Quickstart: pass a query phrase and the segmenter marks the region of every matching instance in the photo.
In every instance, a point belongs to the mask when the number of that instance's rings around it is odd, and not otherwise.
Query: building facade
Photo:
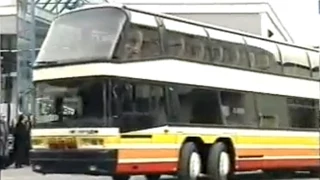
[[[76,8],[90,2],[83,0],[0,0],[0,46],[1,70],[0,107],[0,114],[6,116],[8,120],[14,119],[19,112],[28,113],[33,113],[34,90],[32,82],[32,65],[37,56],[38,52],[50,26],[50,22],[60,13]],[[96,3],[103,2],[102,0]]]

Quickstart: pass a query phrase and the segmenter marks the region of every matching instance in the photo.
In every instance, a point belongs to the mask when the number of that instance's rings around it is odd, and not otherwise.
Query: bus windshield
[[[160,86],[109,78],[109,79],[88,78],[73,79],[43,82],[38,82],[35,84],[36,88],[36,121],[35,128],[63,128],[86,127],[119,127],[121,131],[129,131],[158,126],[165,124],[166,118],[166,111],[164,89]]]
[[[43,44],[37,60],[38,63],[51,62],[72,62],[109,59],[111,58],[116,43],[126,19],[125,13],[121,10],[116,8],[111,7],[109,8],[103,8],[82,10],[63,15],[59,17],[53,22],[46,38]]]
[[[45,82],[40,82],[36,84],[37,97],[36,98],[36,127],[44,128],[46,127],[50,128],[55,127],[59,128],[66,127],[98,127],[105,126],[107,122],[106,117],[106,112],[104,112],[106,101],[106,91],[107,81],[99,80],[72,80],[74,81],[62,80],[64,81],[51,83]]]

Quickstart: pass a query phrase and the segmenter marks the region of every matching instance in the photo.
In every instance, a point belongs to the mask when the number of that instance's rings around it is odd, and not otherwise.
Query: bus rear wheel
[[[209,180],[228,180],[231,175],[231,168],[232,164],[231,163],[231,159],[229,154],[227,151],[227,147],[224,143],[220,142],[217,142],[211,146],[208,156],[207,169],[207,173],[209,177]]]
[[[179,157],[178,170],[178,180],[196,180],[199,176],[201,172],[201,157],[199,153],[198,152],[196,145],[192,142],[187,142],[182,146]]]
[[[146,180],[159,180],[161,176],[162,175],[145,175]]]

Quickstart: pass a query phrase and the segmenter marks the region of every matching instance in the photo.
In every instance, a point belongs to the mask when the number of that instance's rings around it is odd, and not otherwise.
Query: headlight
[[[46,140],[41,138],[32,138],[31,140],[31,144],[32,148],[47,148],[48,146]]]

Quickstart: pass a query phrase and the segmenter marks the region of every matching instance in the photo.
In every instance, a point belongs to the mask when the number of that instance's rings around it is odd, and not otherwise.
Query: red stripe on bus
[[[281,159],[279,156],[279,159],[268,159],[254,160],[250,159],[244,160],[237,160],[236,165],[236,170],[239,171],[250,171],[255,170],[266,169],[270,170],[275,169],[275,170],[280,169],[301,170],[310,168],[315,167],[319,167],[320,165],[320,160],[318,159]]]
[[[168,174],[175,173],[177,170],[177,163],[175,162],[167,162],[161,163],[158,162],[154,163],[128,163],[118,164],[117,167],[117,173],[122,174],[128,173],[131,174],[147,174],[145,173],[152,174]]]

